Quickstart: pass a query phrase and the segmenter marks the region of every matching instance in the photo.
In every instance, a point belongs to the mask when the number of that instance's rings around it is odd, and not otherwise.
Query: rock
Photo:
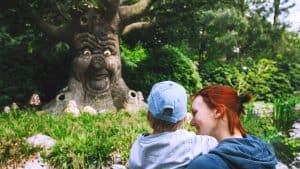
[[[114,169],[125,169],[127,168],[123,165],[119,164],[114,164],[109,168]]]
[[[23,166],[18,168],[19,169],[50,169],[53,167],[51,167],[46,163],[44,163],[42,158],[39,153],[34,159],[26,161],[24,165]]]
[[[30,144],[34,146],[39,146],[43,147],[47,150],[49,150],[55,145],[56,141],[52,138],[48,136],[40,134],[38,134],[28,138],[27,141]]]
[[[300,123],[298,122],[297,122],[293,124],[292,127],[294,129],[300,129]]]
[[[79,108],[78,108],[75,100],[69,100],[69,102],[67,104],[66,108],[64,110],[65,113],[70,113],[74,115],[74,116],[78,116],[80,115],[80,111]]]
[[[82,112],[86,112],[93,115],[97,114],[97,112],[93,107],[89,106],[85,106],[82,111]]]
[[[300,91],[294,91],[293,94],[300,94]]]
[[[6,113],[9,113],[11,110],[9,106],[5,106],[3,111]]]
[[[292,129],[288,130],[289,136],[292,138],[300,138],[300,122],[298,121],[297,121],[292,125]]]
[[[254,102],[253,113],[258,116],[260,117],[267,116],[271,116],[274,111],[274,107],[272,103],[256,102]]]
[[[300,111],[300,103],[299,103],[295,105],[294,110],[296,111]]]
[[[19,107],[16,102],[13,102],[11,106],[12,110],[17,110]]]
[[[144,101],[143,93],[141,91],[137,91],[137,99],[140,101]]]
[[[33,106],[37,106],[41,105],[41,101],[39,95],[35,93],[31,96],[29,103],[29,104]]]
[[[130,90],[128,94],[128,100],[125,102],[124,107],[125,111],[131,112],[135,113],[141,110],[145,110],[147,109],[147,105],[144,101],[144,98],[142,92],[140,91],[137,92],[133,90]]]
[[[300,167],[300,153],[298,153],[296,157],[295,157],[293,161],[290,165],[290,168],[293,169],[299,169]]]
[[[278,162],[276,166],[276,169],[289,169],[287,165],[279,161]]]
[[[119,153],[115,152],[114,152],[110,153],[109,157],[110,155],[111,164],[121,164],[122,162],[122,157]]]

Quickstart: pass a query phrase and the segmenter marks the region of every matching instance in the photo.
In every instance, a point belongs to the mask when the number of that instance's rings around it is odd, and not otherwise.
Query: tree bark
[[[63,27],[59,28],[46,23],[38,17],[34,18],[36,22],[44,32],[53,37],[63,40],[67,39],[75,54],[72,64],[72,71],[67,88],[58,94],[56,98],[44,107],[49,111],[57,114],[63,112],[70,101],[75,101],[79,109],[83,109],[87,106],[91,106],[98,112],[113,112],[123,108],[133,110],[138,110],[146,105],[136,92],[129,89],[122,77],[121,72],[121,58],[119,44],[119,35],[122,31],[128,33],[131,30],[149,26],[146,22],[135,23],[126,27],[123,31],[124,23],[129,23],[132,19],[142,15],[149,7],[152,1],[150,0],[141,0],[135,4],[128,6],[120,6],[120,0],[113,0],[111,1],[105,1],[105,12],[92,8],[88,8],[77,16],[73,16],[71,23]]]
[[[131,24],[126,26],[123,31],[122,34],[122,36],[125,36],[129,34],[130,32],[142,29],[148,28],[153,25],[149,22],[135,22],[137,23],[133,23]]]
[[[274,10],[273,25],[276,26],[278,25],[280,12],[280,0],[274,0],[273,5]]]

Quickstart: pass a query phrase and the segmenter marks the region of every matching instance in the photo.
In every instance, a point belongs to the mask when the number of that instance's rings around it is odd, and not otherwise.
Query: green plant
[[[48,114],[39,114],[35,111],[27,110],[22,111],[16,111],[9,114],[0,113],[0,138],[7,138],[7,147],[13,147],[13,138],[19,139],[20,145],[26,144],[24,138],[27,138],[38,133],[45,134],[55,139],[57,142],[51,153],[45,157],[50,164],[58,168],[95,168],[103,166],[107,164],[111,152],[115,151],[121,154],[125,163],[128,158],[130,148],[137,136],[146,131],[150,130],[146,119],[145,112],[141,112],[137,114],[133,114],[125,112],[111,113],[103,114],[95,116],[85,113],[78,117],[74,117],[68,114],[65,115],[55,116]],[[10,155],[5,157],[2,161],[2,164],[6,163],[12,160],[16,162],[18,156],[14,157]],[[34,153],[31,149],[26,147],[26,149],[17,152],[31,155]]]
[[[149,57],[145,60],[144,60],[139,63],[137,68],[124,70],[124,74],[123,75],[124,79],[127,79],[128,84],[131,88],[136,89],[143,91],[143,93],[147,95],[151,88],[153,84],[160,81],[171,80],[179,83],[183,85],[189,93],[191,93],[201,88],[201,79],[199,75],[196,67],[194,63],[190,60],[188,56],[181,52],[181,49],[168,45],[166,45],[160,49],[156,49],[149,52],[151,57]]]
[[[272,143],[270,142],[279,135],[279,130],[273,125],[273,121],[271,118],[267,117],[261,117],[259,118],[250,111],[252,109],[248,109],[247,114],[241,118],[242,123],[248,133],[252,134],[262,139],[268,143]]]
[[[268,59],[262,59],[254,60],[249,58],[242,60],[234,60],[230,62],[225,62],[209,61],[203,65],[203,67],[200,73],[205,85],[217,83],[231,86],[236,89],[239,93],[252,92],[257,100],[265,100],[270,101],[277,98],[289,96],[292,92],[292,87],[288,76],[279,66],[274,60]]]
[[[300,139],[296,139],[292,138],[284,137],[282,141],[286,146],[287,144],[287,147],[289,147],[290,153],[291,151],[293,156],[297,156],[298,152],[299,154],[300,148]]]
[[[5,137],[1,137],[0,142],[0,168],[13,167],[18,167],[18,164],[22,163],[23,161],[27,160],[34,154],[35,154],[41,150],[40,148],[33,147],[26,143],[24,139],[22,138]]]

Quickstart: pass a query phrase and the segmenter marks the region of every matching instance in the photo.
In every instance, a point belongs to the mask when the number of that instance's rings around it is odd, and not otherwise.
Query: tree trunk
[[[121,62],[119,44],[119,36],[121,24],[120,16],[118,11],[111,11],[105,13],[93,8],[90,8],[73,18],[73,27],[69,30],[68,34],[72,34],[71,39],[69,40],[74,51],[74,58],[72,64],[72,72],[69,80],[68,87],[58,94],[56,98],[44,107],[49,111],[58,114],[64,111],[69,102],[73,99],[77,104],[79,109],[83,110],[85,106],[91,106],[98,112],[113,112],[122,108],[129,109],[133,111],[146,106],[139,94],[129,89],[122,78],[121,71]]]
[[[274,10],[273,25],[276,26],[278,25],[280,12],[280,0],[274,0],[273,4]]]

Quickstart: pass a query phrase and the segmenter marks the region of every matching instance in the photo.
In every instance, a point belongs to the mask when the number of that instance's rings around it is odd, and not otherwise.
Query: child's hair
[[[182,125],[184,121],[184,119],[181,120],[176,123],[173,123],[166,121],[158,119],[152,116],[150,112],[148,110],[147,117],[147,118],[149,122],[151,127],[155,132],[159,132],[174,131],[180,128]],[[172,115],[172,109],[170,109],[166,108],[165,110],[164,108],[164,114],[170,116]]]

